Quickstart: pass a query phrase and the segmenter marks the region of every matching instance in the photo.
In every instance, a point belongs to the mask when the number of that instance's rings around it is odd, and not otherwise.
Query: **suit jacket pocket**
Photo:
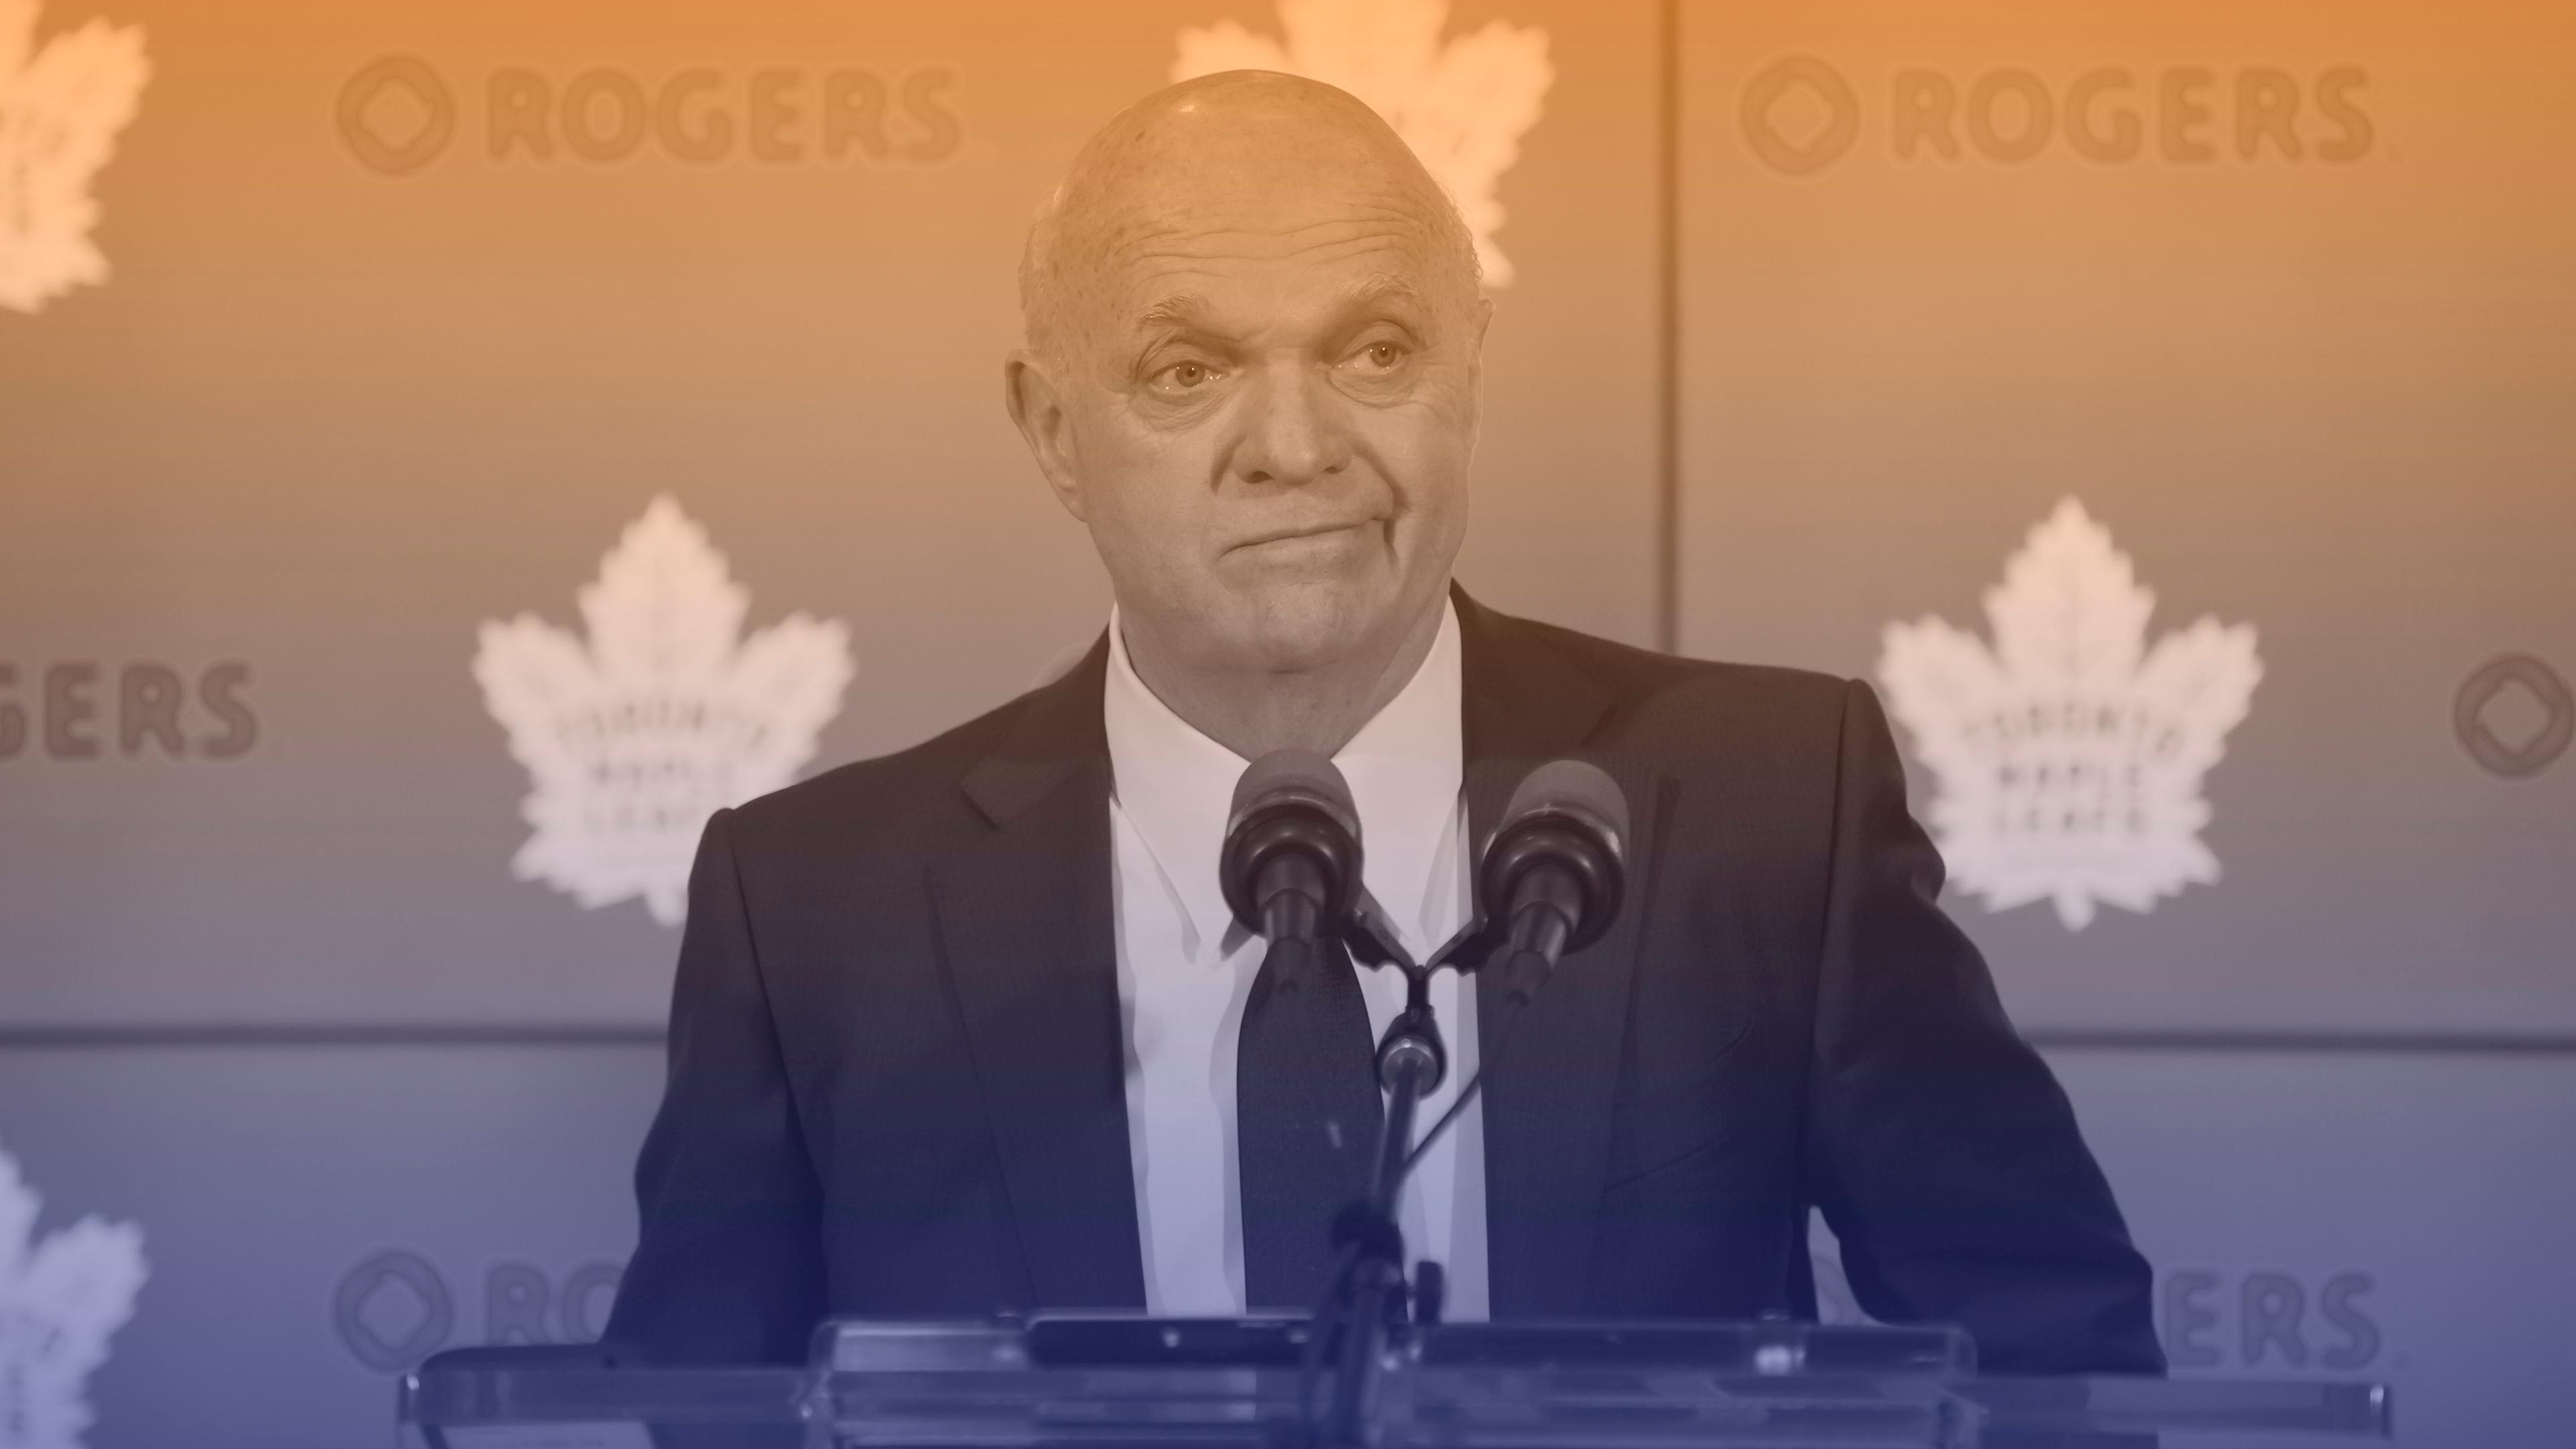
[[[1743,1049],[1750,1032],[1750,1017],[1739,1020],[1724,1039],[1694,1051],[1690,1061],[1644,1079],[1616,1104],[1613,1153],[1607,1190],[1614,1191],[1680,1173],[1718,1154],[1774,1111],[1759,1062]]]
[[[1688,1177],[1693,1170],[1706,1168],[1744,1137],[1750,1124],[1744,1120],[1721,1125],[1716,1132],[1705,1140],[1645,1166],[1614,1176],[1604,1191],[1614,1193],[1662,1184],[1671,1179]]]

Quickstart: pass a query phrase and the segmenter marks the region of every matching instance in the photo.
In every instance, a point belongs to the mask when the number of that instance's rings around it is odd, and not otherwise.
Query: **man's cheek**
[[[1460,439],[1450,432],[1414,430],[1388,443],[1378,451],[1404,513],[1437,513],[1452,506],[1451,500],[1463,489],[1468,457]]]

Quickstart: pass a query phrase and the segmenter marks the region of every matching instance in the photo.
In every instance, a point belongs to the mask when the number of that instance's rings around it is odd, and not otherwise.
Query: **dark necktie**
[[[1374,1071],[1375,1044],[1355,968],[1341,943],[1332,942],[1306,964],[1297,983],[1282,988],[1280,952],[1269,950],[1251,986],[1240,1028],[1237,1065],[1237,1133],[1247,1307],[1308,1313],[1328,1287],[1333,1260],[1327,1232],[1335,1212],[1366,1193],[1384,1110]]]

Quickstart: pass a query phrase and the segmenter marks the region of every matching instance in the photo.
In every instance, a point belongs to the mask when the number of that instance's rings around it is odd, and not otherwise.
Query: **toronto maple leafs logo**
[[[129,1319],[147,1273],[140,1229],[129,1223],[109,1224],[91,1215],[38,1241],[34,1233],[41,1201],[6,1151],[0,1151],[0,1449],[76,1449],[94,1416],[83,1394],[87,1377],[106,1360],[108,1338]]]
[[[1441,43],[1449,11],[1447,0],[1279,0],[1283,41],[1254,33],[1231,21],[1182,30],[1171,78],[1176,82],[1237,68],[1289,72],[1341,88],[1370,105],[1399,133],[1451,197],[1471,231],[1487,285],[1507,285],[1512,266],[1493,239],[1506,214],[1494,195],[1500,176],[1517,161],[1520,139],[1540,118],[1542,101],[1554,79],[1545,31],[1494,21],[1472,34]]]
[[[2244,718],[2261,671],[2254,628],[2205,618],[2146,647],[2154,594],[2136,582],[2130,561],[2075,499],[2067,498],[2033,532],[1984,601],[1994,645],[1935,618],[1887,626],[1877,679],[1939,786],[1929,814],[1954,880],[1998,911],[2047,899],[2067,929],[2084,929],[2101,901],[2143,913],[2161,896],[2219,879],[2220,863],[2198,836],[2211,814],[2200,787],[2231,729]]]
[[[140,26],[116,27],[98,18],[35,49],[38,0],[0,0],[0,306],[32,314],[51,299],[81,284],[99,284],[108,276],[108,262],[89,237],[99,212],[90,190],[93,178],[112,154],[116,137],[134,116],[149,70]]]
[[[491,712],[508,732],[511,753],[533,776],[522,814],[535,831],[512,862],[519,879],[545,881],[591,909],[640,896],[657,921],[676,926],[684,915],[687,878],[698,835],[712,812],[784,786],[813,754],[819,731],[836,713],[853,671],[845,625],[798,614],[742,639],[748,597],[705,534],[668,495],[657,497],[604,558],[599,579],[578,594],[588,641],[529,616],[483,622],[473,669]]]

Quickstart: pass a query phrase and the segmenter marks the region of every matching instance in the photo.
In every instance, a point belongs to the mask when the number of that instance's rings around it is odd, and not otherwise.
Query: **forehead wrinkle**
[[[1344,283],[1343,291],[1354,293],[1370,287],[1398,284],[1416,300],[1427,300],[1424,281],[1441,273],[1441,257],[1418,228],[1398,231],[1352,230],[1339,221],[1304,225],[1298,232],[1332,231],[1340,233],[1293,245],[1261,248],[1253,260],[1277,264],[1303,260],[1329,264],[1392,251],[1396,256],[1367,274]],[[1155,235],[1134,237],[1117,253],[1102,258],[1098,275],[1104,289],[1133,296],[1154,289],[1158,278],[1204,271],[1215,261],[1243,257],[1245,253],[1232,247],[1205,245],[1211,239],[1204,233],[1165,231]]]
[[[1122,275],[1104,289],[1132,302],[1145,294],[1192,290],[1205,298],[1207,290],[1187,279],[1218,275],[1211,263],[1224,260],[1193,251],[1158,251],[1136,255],[1122,271]],[[1274,273],[1293,267],[1297,276],[1312,275],[1317,268],[1295,266],[1300,262],[1331,264],[1346,262],[1375,263],[1374,268],[1360,277],[1336,282],[1341,292],[1354,293],[1380,279],[1402,278],[1417,296],[1422,293],[1411,258],[1387,259],[1385,254],[1394,249],[1372,240],[1311,248],[1305,254],[1263,259],[1275,264],[1263,270]]]
[[[1217,307],[1205,294],[1186,290],[1171,293],[1146,306],[1136,317],[1132,331],[1152,332],[1159,329],[1222,334],[1226,329],[1216,319]],[[1400,302],[1428,312],[1431,306],[1411,280],[1395,272],[1379,272],[1356,278],[1341,288],[1329,304],[1337,320],[1364,311],[1381,302]]]
[[[1158,217],[1094,231],[1089,251],[1092,262],[1111,272],[1157,260],[1236,255],[1276,261],[1309,252],[1368,247],[1390,241],[1429,255],[1432,230],[1415,210],[1396,206],[1361,206],[1339,215],[1281,224],[1262,224],[1258,219],[1221,215],[1199,218]]]

